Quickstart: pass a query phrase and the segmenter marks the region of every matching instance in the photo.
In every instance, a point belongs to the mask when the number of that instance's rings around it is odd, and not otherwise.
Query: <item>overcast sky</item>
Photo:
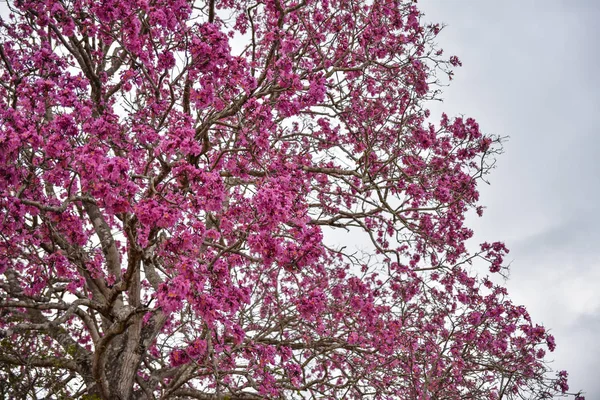
[[[428,21],[442,22],[448,25],[439,37],[439,44],[450,54],[457,54],[463,63],[450,87],[445,90],[443,109],[450,115],[463,114],[477,118],[483,131],[510,137],[490,179],[491,185],[482,188],[482,203],[488,206],[483,218],[472,222],[478,240],[504,240],[510,249],[511,275],[507,285],[515,303],[526,305],[533,319],[551,329],[557,340],[557,350],[552,355],[555,369],[568,369],[572,390],[584,389],[588,400],[600,399],[600,217],[600,164],[597,157],[600,150],[600,79],[597,73],[600,61],[600,1],[566,0],[524,1],[420,0],[420,7]]]

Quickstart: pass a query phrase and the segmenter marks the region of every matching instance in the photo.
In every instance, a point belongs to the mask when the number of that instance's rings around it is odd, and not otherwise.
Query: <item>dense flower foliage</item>
[[[461,62],[433,46],[439,25],[425,25],[414,2],[399,0],[209,0],[197,3],[181,0],[14,0],[8,4],[11,15],[0,24],[0,397],[136,399],[173,398],[222,399],[490,399],[547,398],[568,392],[566,371],[551,378],[544,353],[555,349],[554,337],[532,321],[524,307],[512,303],[493,275],[503,273],[504,244],[484,243],[478,253],[469,253],[464,245],[473,233],[463,222],[469,209],[481,214],[476,185],[490,169],[500,148],[500,139],[482,134],[474,119],[444,116],[433,125],[424,103],[438,97],[441,85]],[[340,242],[342,235],[362,242],[361,249]]]

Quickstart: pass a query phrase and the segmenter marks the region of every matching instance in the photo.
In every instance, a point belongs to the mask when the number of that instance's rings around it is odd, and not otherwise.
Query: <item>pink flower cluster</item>
[[[549,398],[555,394],[569,394],[566,371],[553,377],[544,357],[557,346],[544,327],[534,324],[524,307],[511,303],[506,290],[484,274],[503,272],[506,247],[500,242],[482,244],[480,251],[470,254],[465,244],[473,235],[464,218],[471,209],[482,215],[477,185],[490,170],[501,140],[482,133],[475,119],[444,116],[435,124],[424,104],[439,95],[438,80],[462,64],[456,56],[445,58],[434,42],[440,26],[425,26],[414,1],[282,0],[232,0],[214,1],[116,0],[96,1],[21,0],[8,2],[12,17],[0,21],[0,328],[0,381],[12,381],[7,397],[28,398],[43,392],[58,398],[187,398],[458,399]],[[362,241],[360,248],[325,240],[342,232]]]

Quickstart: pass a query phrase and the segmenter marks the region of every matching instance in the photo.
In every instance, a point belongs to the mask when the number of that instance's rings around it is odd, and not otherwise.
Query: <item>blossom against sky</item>
[[[596,339],[600,328],[600,219],[597,200],[600,195],[600,168],[597,158],[600,142],[597,132],[600,121],[600,78],[596,72],[600,54],[597,38],[600,34],[600,3],[593,1],[565,1],[527,2],[512,0],[507,2],[422,0],[419,5],[429,21],[442,22],[448,25],[439,37],[440,46],[451,54],[457,54],[463,62],[439,107],[451,115],[462,113],[476,118],[484,131],[510,137],[490,178],[491,186],[481,187],[483,205],[487,206],[484,218],[471,221],[478,240],[504,240],[510,249],[511,274],[508,286],[513,301],[526,305],[534,320],[542,322],[551,329],[557,340],[554,368],[569,370],[571,390],[585,390],[587,399],[600,398],[600,385],[597,378],[600,367],[600,345]]]

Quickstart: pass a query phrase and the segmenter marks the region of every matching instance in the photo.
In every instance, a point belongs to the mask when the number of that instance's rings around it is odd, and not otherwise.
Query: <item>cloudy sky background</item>
[[[600,148],[600,78],[597,72],[600,59],[600,1],[566,0],[527,1],[421,0],[420,5],[427,21],[442,22],[448,25],[439,36],[439,44],[449,54],[456,54],[463,62],[452,83],[445,91],[443,105],[431,109],[436,113],[443,109],[450,115],[464,114],[476,118],[485,132],[510,137],[490,178],[491,186],[481,187],[482,203],[488,207],[483,218],[471,221],[478,242],[485,240],[504,240],[510,249],[511,273],[507,286],[515,303],[526,305],[533,319],[551,329],[557,340],[557,351],[550,354],[554,360],[553,368],[569,370],[571,390],[584,390],[588,400],[600,399],[600,231],[600,163],[598,159]]]

